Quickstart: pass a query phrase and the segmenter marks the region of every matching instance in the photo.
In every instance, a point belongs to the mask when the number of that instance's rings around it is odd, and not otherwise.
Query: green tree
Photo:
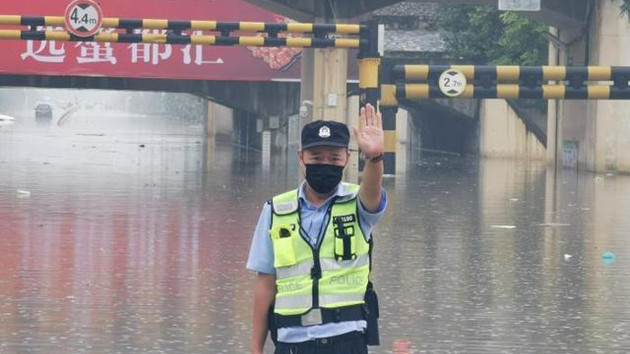
[[[630,21],[630,0],[622,0],[621,9],[621,13],[625,15]]]
[[[452,5],[442,4],[438,9],[438,21],[445,35],[446,44],[451,51],[450,55],[453,62],[480,65],[507,65],[538,66],[547,64],[549,43],[547,38],[548,26],[540,22],[531,20],[513,12],[501,12],[494,6],[472,5]],[[519,100],[519,104],[524,107],[536,109],[541,112],[546,112],[547,101],[541,100]]]
[[[451,50],[451,58],[457,61],[479,65],[483,64],[542,65],[547,64],[548,52],[548,41],[545,34],[549,29],[545,24],[531,20],[512,12],[499,12],[495,6],[469,5],[450,5],[442,4],[438,10],[438,22],[444,31],[446,43]]]

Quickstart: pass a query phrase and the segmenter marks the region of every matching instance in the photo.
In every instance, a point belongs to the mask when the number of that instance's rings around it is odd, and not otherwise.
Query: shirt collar
[[[344,197],[349,195],[350,193],[347,192],[345,187],[344,182],[340,182],[336,188],[334,192],[329,198],[325,200],[322,206],[327,205],[333,197]],[[298,190],[298,200],[302,203],[307,203],[307,205],[312,206],[311,202],[307,201],[304,191],[304,189],[307,181],[303,181]]]

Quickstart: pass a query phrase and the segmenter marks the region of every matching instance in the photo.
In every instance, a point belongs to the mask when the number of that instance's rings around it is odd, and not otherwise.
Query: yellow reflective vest
[[[359,185],[343,183],[340,187],[350,194],[342,197],[337,196],[330,204],[325,218],[326,226],[315,247],[311,245],[306,234],[300,226],[300,216],[297,189],[278,195],[272,199],[272,219],[270,231],[274,252],[274,265],[276,272],[276,283],[277,289],[274,312],[280,315],[298,315],[306,313],[313,308],[335,309],[355,305],[363,304],[370,271],[369,246],[360,227],[357,196]]]

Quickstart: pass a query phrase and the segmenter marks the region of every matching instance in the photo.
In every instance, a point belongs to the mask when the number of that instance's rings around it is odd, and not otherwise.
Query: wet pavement
[[[0,353],[248,353],[249,347],[253,275],[244,269],[252,233],[263,202],[276,193],[292,188],[293,179],[286,176],[281,157],[273,157],[271,168],[261,168],[260,152],[243,150],[224,143],[206,143],[198,126],[175,132],[166,125],[160,129],[135,129],[133,134],[119,130],[88,129],[33,131],[0,129]],[[557,178],[545,166],[535,163],[426,157],[420,165],[410,166],[407,174],[385,182],[390,201],[388,213],[375,233],[374,278],[380,296],[382,345],[370,353],[625,353],[630,351],[630,217],[630,177],[568,172]],[[129,123],[138,117],[119,118]]]

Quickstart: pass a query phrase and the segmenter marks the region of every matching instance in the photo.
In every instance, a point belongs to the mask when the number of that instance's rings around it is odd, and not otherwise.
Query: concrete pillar
[[[210,139],[214,139],[215,134],[214,123],[214,102],[207,100],[206,109],[205,108],[206,115],[206,119],[204,123],[204,129],[206,133],[207,138]]]
[[[293,115],[288,117],[287,140],[286,162],[287,180],[287,184],[297,186],[299,183],[302,176],[300,170],[297,152],[300,147],[300,115]]]
[[[301,108],[299,130],[293,132],[296,136],[288,138],[299,140],[301,130],[304,125],[314,120],[332,120],[348,124],[351,130],[352,125],[348,121],[347,72],[348,49],[327,48],[323,49],[310,49],[304,48],[301,63]],[[355,169],[351,160],[346,171],[346,179],[356,182]],[[299,177],[302,177],[298,167],[287,167],[287,172],[293,174],[296,170]],[[288,156],[287,165],[291,164],[292,159]],[[291,181],[295,179],[289,175],[287,180]],[[295,152],[289,151],[287,156]]]
[[[396,146],[396,155],[395,159],[396,163],[396,174],[400,175],[405,173],[407,169],[408,157],[410,154],[411,143],[412,137],[411,139],[410,119],[408,111],[399,108],[396,117],[396,139],[397,137]]]
[[[324,49],[304,49],[302,60],[301,98],[303,106],[307,107],[307,112],[301,126],[313,120],[332,120],[347,123],[347,69],[348,53],[347,49],[326,48]]]
[[[354,135],[351,131],[350,150],[351,154],[349,163],[345,173],[345,181],[352,183],[359,183],[359,155],[358,146]],[[349,96],[347,102],[347,123],[349,127],[358,126],[358,118],[360,105],[359,96]]]
[[[577,168],[600,172],[613,171],[630,172],[630,155],[623,153],[630,148],[630,122],[626,112],[630,112],[630,101],[597,100],[550,101],[548,125],[548,162],[557,168],[562,168],[563,154],[577,154]],[[590,27],[585,31],[579,28],[557,29],[559,40],[567,45],[560,48],[552,47],[550,51],[550,65],[582,66],[586,65],[601,66],[630,66],[630,21],[620,15],[620,3],[612,0],[595,1]]]
[[[556,172],[559,166],[556,162],[561,161],[560,151],[562,150],[559,147],[562,140],[561,133],[561,111],[562,105],[559,100],[548,100],[548,107],[547,132],[547,162],[552,168]],[[554,66],[561,65],[561,49],[557,47],[551,42],[549,44],[549,65]],[[552,35],[559,36],[559,30],[556,28],[550,28],[550,32]]]
[[[264,171],[268,171],[270,167],[271,153],[271,132],[267,130],[266,130],[262,132],[262,140],[261,144],[262,156],[261,160],[262,162],[262,167]]]
[[[208,100],[205,109],[205,113],[206,118],[204,124],[204,129],[206,136],[205,142],[204,157],[204,170],[206,171],[211,170],[214,166],[215,162],[216,142],[216,129],[215,125],[216,105],[213,101]]]
[[[588,123],[585,112],[587,112],[590,104],[596,101],[578,100],[564,100],[558,102],[557,113],[558,111],[556,138],[554,142],[556,164],[556,168],[561,168],[565,167],[576,168],[583,165],[587,156],[581,147],[588,136]],[[573,28],[569,29],[559,29],[559,38],[564,43],[569,43],[566,48],[558,48],[560,54],[556,56],[560,65],[571,66],[584,66],[588,65],[588,61],[589,49],[587,45],[587,32],[580,28]],[[577,163],[567,163],[565,150],[569,149],[574,151],[576,146],[578,150],[571,154],[577,154]]]
[[[232,109],[212,101],[208,100],[207,105],[207,117],[205,126],[208,138],[217,139],[226,139],[232,136],[234,113]]]
[[[217,141],[222,141],[227,143],[231,143],[233,138],[233,129],[234,113],[231,108],[224,106],[210,100],[207,100],[205,111],[206,118],[204,124],[204,129],[206,134],[205,147],[205,158],[204,158],[206,169],[211,169],[214,165],[215,159],[216,145]]]
[[[586,153],[585,165],[587,169],[599,172],[614,171],[629,173],[630,169],[630,140],[630,101],[590,101],[588,108],[588,135],[583,142]],[[621,17],[619,9],[620,3],[610,0],[603,0],[597,2],[591,30],[591,44],[592,52],[590,56],[591,65],[630,66],[630,20],[625,17]]]
[[[498,157],[515,159],[538,160],[544,160],[546,155],[545,147],[539,142],[535,135],[529,132],[523,122],[505,100],[501,99],[487,99],[482,101],[482,107],[480,113],[480,155],[483,157]]]

